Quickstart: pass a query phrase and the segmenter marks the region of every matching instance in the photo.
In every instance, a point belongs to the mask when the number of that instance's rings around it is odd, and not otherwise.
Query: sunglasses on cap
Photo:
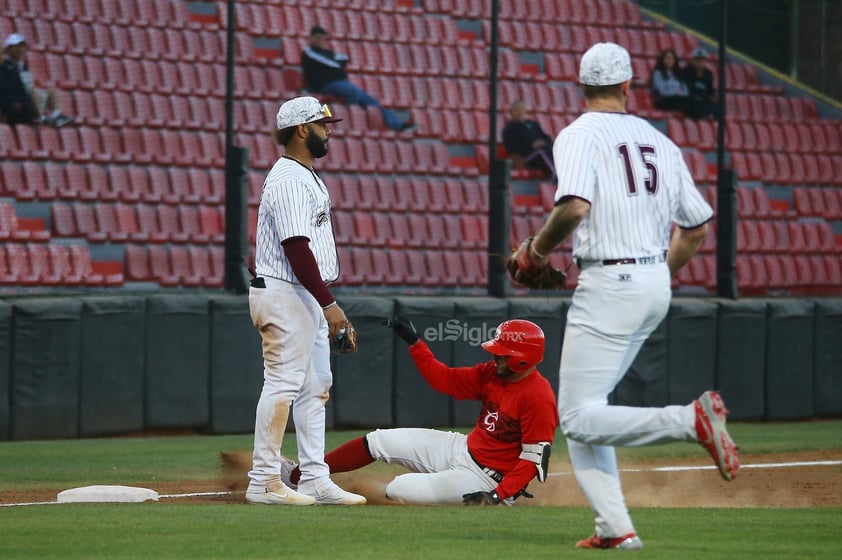
[[[339,122],[343,119],[334,117],[333,113],[327,103],[322,105],[319,112],[323,116],[308,123],[332,123]]]

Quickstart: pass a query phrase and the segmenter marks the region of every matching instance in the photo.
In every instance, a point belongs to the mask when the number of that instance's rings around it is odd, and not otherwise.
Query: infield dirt
[[[620,461],[622,483],[628,507],[793,507],[802,508],[842,506],[842,452],[809,452],[796,454],[747,456],[741,457],[743,466],[733,482],[724,482],[713,469],[700,470],[652,471],[659,467],[682,467],[707,466],[709,462],[701,458],[664,461],[628,462]],[[242,503],[252,453],[244,451],[220,452],[220,475],[217,481],[188,481],[151,485],[141,482],[124,484],[151,487],[163,496],[199,493],[219,493],[214,495],[171,498],[161,498],[161,503],[174,502]],[[555,462],[547,481],[543,485],[534,480],[528,487],[534,499],[519,498],[517,506],[587,506],[566,460]],[[370,505],[395,504],[385,497],[385,487],[393,477],[406,471],[398,467],[376,465],[353,472],[333,474],[333,479],[345,489],[366,496]],[[54,501],[57,493],[67,488],[46,488],[26,491],[11,490],[0,492],[0,504],[43,502]],[[816,463],[822,461],[836,461],[836,465],[774,466],[791,463]]]

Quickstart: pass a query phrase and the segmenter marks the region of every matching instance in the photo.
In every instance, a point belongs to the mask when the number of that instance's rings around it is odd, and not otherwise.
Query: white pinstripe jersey
[[[319,267],[322,279],[327,283],[335,281],[339,274],[339,265],[330,211],[331,205],[328,190],[317,174],[293,159],[283,157],[278,160],[270,171],[265,181],[258,211],[256,239],[256,271],[259,276],[268,276],[294,283],[298,283],[281,245],[282,240],[299,236],[308,238],[310,248]]]
[[[671,140],[643,119],[626,113],[586,112],[559,133],[552,147],[559,181],[554,200],[571,195],[591,202],[590,210],[574,232],[573,257],[585,260],[636,258],[659,255],[668,250],[672,223],[688,229],[699,226],[712,219],[713,211],[696,187],[680,150]]]

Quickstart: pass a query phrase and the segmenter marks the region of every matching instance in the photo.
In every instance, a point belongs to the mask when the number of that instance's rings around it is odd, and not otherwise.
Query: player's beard
[[[505,362],[503,363],[495,358],[495,373],[498,378],[505,379],[512,377],[516,373],[508,368],[508,363],[509,357],[504,357]]]
[[[323,139],[316,135],[310,128],[305,142],[307,147],[314,159],[322,158],[327,155],[328,151],[327,143],[328,139],[327,138]]]

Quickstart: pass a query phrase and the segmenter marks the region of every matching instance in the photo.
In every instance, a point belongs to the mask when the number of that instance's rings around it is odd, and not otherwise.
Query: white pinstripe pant
[[[596,515],[596,533],[602,537],[616,537],[635,531],[623,497],[613,446],[639,446],[670,442],[695,440],[693,405],[644,408],[608,405],[608,396],[624,376],[644,342],[666,316],[671,298],[669,269],[665,263],[620,265],[591,265],[582,270],[568,315],[561,357],[558,407],[561,429],[567,439],[569,454],[577,481]]]
[[[254,444],[253,467],[249,474],[254,487],[262,487],[280,479],[281,443],[286,424],[290,403],[293,411],[302,481],[328,476],[329,470],[324,460],[325,434],[325,407],[332,383],[328,326],[321,307],[311,294],[302,286],[271,278],[265,278],[266,288],[250,288],[249,301],[251,316],[262,337],[264,364],[264,384],[257,407]]]

